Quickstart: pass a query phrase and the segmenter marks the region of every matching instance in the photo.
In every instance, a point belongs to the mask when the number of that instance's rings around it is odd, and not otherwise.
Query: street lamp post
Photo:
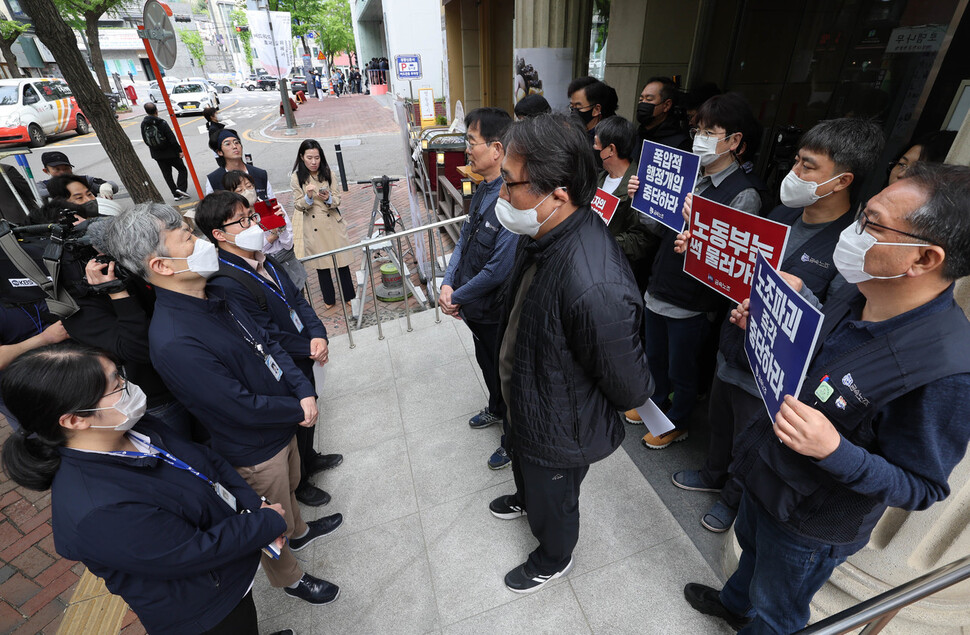
[[[279,60],[271,12],[268,1],[264,5],[267,13],[272,45],[273,47],[277,71],[278,83],[286,125],[285,135],[295,135],[297,126],[293,112],[290,104],[287,90],[285,77],[281,76]]]

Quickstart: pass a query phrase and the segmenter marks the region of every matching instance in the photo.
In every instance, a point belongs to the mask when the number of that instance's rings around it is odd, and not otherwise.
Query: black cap
[[[42,163],[44,167],[53,166],[67,165],[73,167],[74,167],[64,153],[57,151],[51,151],[49,152],[44,152],[41,156]]]

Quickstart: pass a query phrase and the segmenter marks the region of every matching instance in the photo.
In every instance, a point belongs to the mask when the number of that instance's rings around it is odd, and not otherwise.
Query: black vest
[[[266,171],[251,165],[247,165],[247,171],[249,175],[253,180],[257,195],[260,200],[267,200],[268,175]],[[214,192],[225,189],[222,184],[222,180],[227,171],[224,167],[220,167],[208,174],[207,178]]]
[[[489,205],[483,205],[488,196],[483,183],[476,192],[476,196],[471,203],[471,213],[468,225],[464,230],[461,258],[457,265],[454,277],[455,289],[459,288],[481,271],[492,257],[498,235],[505,230],[498,220],[495,211],[495,197]],[[466,320],[488,323],[498,323],[501,318],[495,298],[500,288],[496,288],[495,292],[484,296],[461,306],[461,313]]]
[[[829,286],[838,272],[833,260],[833,253],[842,231],[853,222],[853,214],[846,213],[818,232],[796,250],[792,251],[781,264],[781,270],[799,277],[818,299],[825,303]],[[719,343],[719,350],[729,365],[735,368],[749,370],[749,364],[743,347],[744,331],[733,324],[727,318],[722,322]],[[779,205],[768,215],[769,219],[791,226],[798,220],[802,213],[803,209],[794,209]]]
[[[812,360],[798,400],[821,411],[850,443],[877,454],[881,454],[873,419],[882,408],[897,398],[945,377],[970,371],[970,329],[962,309],[955,302],[948,308],[909,322],[850,350],[843,351],[823,365]],[[852,491],[836,481],[810,458],[800,455],[777,441],[765,412],[740,438],[738,446],[745,449],[740,461],[747,464],[735,473],[742,474],[747,491],[774,517],[801,534],[811,536],[829,544],[844,544],[869,535],[885,508],[878,500]],[[824,319],[815,354],[830,333],[850,316],[850,303],[860,295],[853,285],[836,294],[823,308]],[[821,403],[814,393],[825,375],[836,392]],[[837,514],[838,522],[819,523],[812,520],[821,513]]]
[[[685,255],[675,253],[673,249],[677,234],[675,231],[665,228],[658,251],[653,263],[651,276],[648,286],[648,293],[652,296],[686,310],[701,312],[711,312],[723,309],[727,302],[724,297],[683,271]],[[742,191],[754,187],[747,175],[739,168],[723,180],[719,186],[709,188],[703,193],[704,198],[727,205]]]

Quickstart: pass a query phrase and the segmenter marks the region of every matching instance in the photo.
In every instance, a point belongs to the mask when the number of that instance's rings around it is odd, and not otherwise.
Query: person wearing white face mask
[[[852,187],[875,167],[883,146],[883,132],[875,123],[861,119],[842,118],[820,122],[800,138],[792,170],[781,186],[782,203],[768,214],[768,218],[791,227],[780,270],[803,281],[804,292],[823,302],[846,282],[839,274],[832,256],[843,230],[852,223],[851,200]],[[718,500],[701,518],[701,525],[712,532],[725,532],[734,521],[741,500],[742,486],[740,480],[730,473],[734,439],[763,412],[764,407],[743,348],[743,331],[725,318],[720,327],[716,370],[710,393],[708,416],[711,433],[706,460],[700,470],[682,470],[671,475],[674,485],[684,490],[720,492]],[[689,231],[678,236],[677,249],[683,251],[689,239]]]
[[[653,389],[642,342],[642,305],[632,272],[619,246],[589,205],[595,191],[595,170],[586,135],[575,117],[557,113],[541,115],[511,124],[503,139],[507,151],[502,166],[503,183],[495,209],[500,224],[520,236],[515,264],[506,286],[499,351],[499,376],[507,410],[515,492],[495,498],[488,507],[495,517],[510,521],[525,515],[540,546],[504,577],[507,588],[517,593],[532,593],[570,570],[579,534],[579,488],[592,463],[608,457],[622,442],[625,428],[617,412],[644,403]]]
[[[219,248],[220,269],[208,282],[207,289],[219,289],[238,302],[269,335],[282,346],[310,382],[314,382],[314,363],[325,364],[329,359],[327,330],[297,287],[291,284],[282,268],[276,260],[260,251],[264,233],[258,224],[258,216],[248,206],[248,201],[238,194],[222,190],[206,196],[198,207],[195,222],[200,231]],[[330,502],[330,495],[312,484],[309,479],[314,473],[333,468],[343,462],[340,454],[321,455],[314,450],[314,427],[297,428],[297,442],[300,458],[300,481],[295,492],[296,499],[305,505],[320,506]]]
[[[126,600],[152,634],[208,633],[257,635],[257,617],[251,589],[259,564],[260,550],[270,545],[281,548],[286,525],[281,506],[265,504],[221,456],[172,433],[162,421],[145,413],[146,395],[102,352],[70,341],[26,352],[9,366],[1,384],[4,397],[23,427],[3,444],[3,469],[18,485],[42,491],[50,489],[54,545],[61,556],[83,562],[93,574],[104,579],[108,589]]]
[[[210,433],[212,449],[222,455],[259,494],[284,507],[288,541],[277,560],[263,556],[263,566],[273,587],[284,587],[285,593],[317,605],[335,601],[339,590],[335,585],[304,573],[292,552],[335,530],[343,522],[340,513],[307,523],[302,519],[294,493],[300,479],[300,461],[295,437],[297,426],[313,427],[317,418],[316,394],[312,385],[278,343],[269,336],[239,303],[205,284],[219,269],[219,256],[214,243],[191,234],[178,212],[162,204],[142,204],[116,217],[103,238],[108,251],[124,267],[156,287],[156,303],[149,331],[150,359],[168,387]]]
[[[652,375],[659,386],[653,398],[658,407],[670,404],[666,414],[676,429],[657,437],[647,431],[641,442],[648,449],[662,449],[687,438],[689,422],[700,391],[701,359],[713,366],[714,346],[712,323],[718,313],[727,310],[728,305],[722,296],[683,271],[684,255],[674,249],[678,233],[655,223],[661,239],[644,299],[646,307],[646,340]],[[755,184],[739,166],[735,154],[742,142],[742,129],[753,116],[747,103],[735,92],[709,98],[699,109],[697,115],[698,127],[691,130],[695,154],[700,154],[702,167],[693,193],[750,214],[757,214],[761,206],[761,199]],[[625,414],[627,422],[641,424],[640,416],[632,409]],[[628,193],[633,196],[640,182],[634,177],[629,180]]]
[[[744,633],[789,633],[799,631],[809,619],[811,599],[841,562],[864,547],[887,507],[922,511],[949,494],[948,476],[965,455],[970,435],[970,324],[953,297],[954,281],[970,274],[970,221],[964,205],[970,198],[969,167],[917,163],[900,179],[869,200],[855,223],[843,230],[833,256],[840,273],[851,282],[825,301],[821,329],[799,395],[789,395],[772,421],[764,411],[735,441],[735,467],[745,486],[734,530],[742,549],[739,566],[721,590],[692,583],[685,587],[686,600],[698,611],[724,619]],[[734,310],[733,320],[743,327],[747,319],[745,304]]]

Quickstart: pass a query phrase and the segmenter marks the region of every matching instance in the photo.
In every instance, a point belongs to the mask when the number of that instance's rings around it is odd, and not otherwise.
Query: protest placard
[[[819,311],[787,284],[763,256],[758,255],[754,273],[754,283],[751,294],[744,345],[746,355],[769,416],[773,421],[786,395],[798,396],[820,331],[823,317]]]
[[[684,271],[738,304],[750,296],[752,275],[757,253],[762,253],[773,268],[780,266],[788,236],[789,226],[740,211],[695,195],[692,200],[692,207],[689,228],[691,236],[685,256]]]
[[[598,187],[589,206],[602,218],[608,226],[618,206],[620,199],[613,195],[606,192]]]
[[[631,207],[677,232],[681,231],[684,225],[681,211],[687,194],[693,192],[697,177],[700,159],[698,155],[646,140],[643,142],[638,169],[639,187],[631,202]]]

